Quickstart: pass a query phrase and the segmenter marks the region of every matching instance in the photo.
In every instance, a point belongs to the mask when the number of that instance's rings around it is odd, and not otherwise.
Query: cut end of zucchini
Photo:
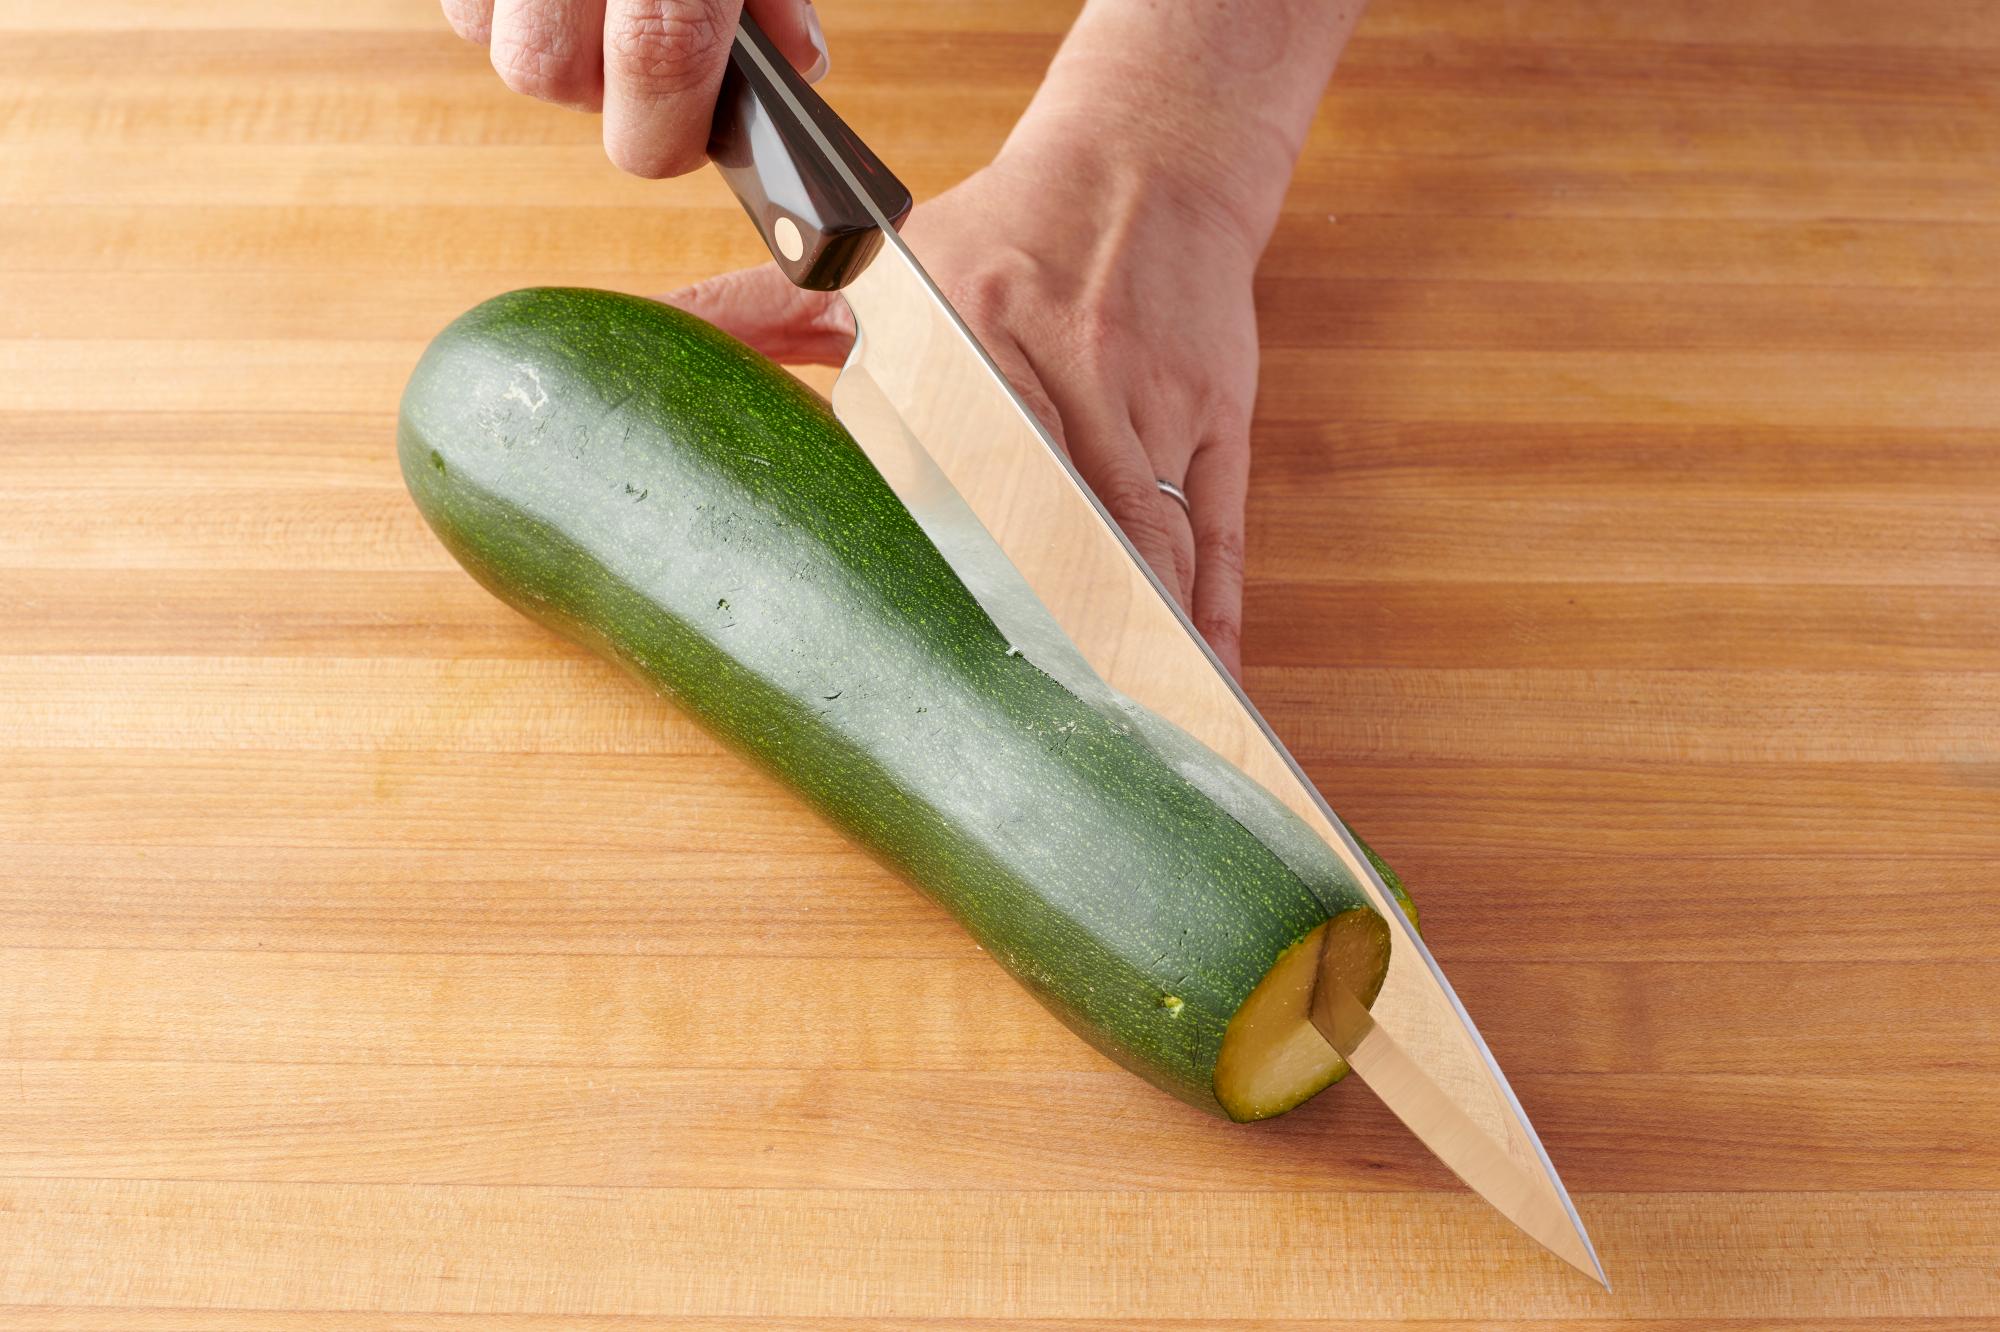
[[[1390,944],[1387,926],[1374,911],[1362,907],[1331,918],[1283,952],[1236,1012],[1226,1030],[1215,1071],[1215,1093],[1226,1112],[1237,1121],[1259,1120],[1289,1111],[1346,1074],[1348,1064],[1311,1023],[1309,1010],[1316,982],[1322,972],[1341,982],[1365,1004],[1372,1004],[1386,975]]]

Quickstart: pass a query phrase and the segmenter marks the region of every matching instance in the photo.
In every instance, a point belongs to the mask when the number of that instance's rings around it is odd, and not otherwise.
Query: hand
[[[622,169],[650,179],[683,174],[703,165],[716,96],[744,0],[441,0],[448,22],[462,38],[488,47],[493,65],[509,89],[549,102],[593,112],[602,109],[604,145],[612,161]],[[750,12],[784,56],[813,81],[827,70],[826,45],[810,0],[748,0]]]
[[[904,230],[930,272],[1132,541],[1232,672],[1239,672],[1245,501],[1258,352],[1251,279],[1262,240],[1244,237],[1226,209],[1170,180],[1155,162],[1120,162],[1032,144],[1011,144],[998,161],[914,211]],[[851,346],[854,330],[844,302],[793,286],[768,264],[705,281],[667,297],[782,362],[840,364]],[[1158,489],[1159,478],[1182,487],[1189,512]]]

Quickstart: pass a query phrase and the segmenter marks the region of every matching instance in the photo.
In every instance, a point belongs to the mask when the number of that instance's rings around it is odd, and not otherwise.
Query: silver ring
[[[1161,492],[1180,506],[1184,513],[1191,514],[1188,498],[1183,490],[1173,483],[1164,479],[1156,479],[1156,485]]]

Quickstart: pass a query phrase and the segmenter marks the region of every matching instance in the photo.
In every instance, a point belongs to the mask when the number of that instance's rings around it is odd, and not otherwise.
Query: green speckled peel
[[[535,289],[495,298],[458,319],[427,350],[404,396],[399,445],[406,481],[421,510],[453,555],[502,600],[624,665],[782,780],[879,859],[940,901],[1063,1022],[1121,1064],[1194,1105],[1224,1114],[1212,1082],[1228,1020],[1282,951],[1326,920],[1367,903],[1331,854],[1300,871],[1173,769],[1129,722],[1084,703],[1011,648],[823,403],[779,368],[693,317],[641,298],[585,290]]]

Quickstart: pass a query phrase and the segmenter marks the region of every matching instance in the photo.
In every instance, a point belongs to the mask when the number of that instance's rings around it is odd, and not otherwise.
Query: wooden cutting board
[[[1443,1173],[1358,1086],[1255,1129],[1217,1125],[1111,1068],[1032,1004],[941,915],[633,685],[505,612],[454,569],[405,500],[391,452],[395,397],[424,340],[462,307],[513,285],[569,281],[656,292],[758,256],[717,183],[621,180],[601,158],[590,121],[510,97],[423,0],[0,0],[0,1329],[342,1329],[1359,1328],[1402,1317],[1432,1328],[1983,1328],[2000,1318],[2000,8],[1950,0],[1636,4],[1380,0],[1326,104],[1259,285],[1266,353],[1252,510],[1247,683],[1333,800],[1413,883],[1432,939],[1565,1172],[1617,1285],[1607,1296],[1539,1254]],[[829,2],[833,99],[927,197],[990,156],[1072,11],[1053,0]]]

